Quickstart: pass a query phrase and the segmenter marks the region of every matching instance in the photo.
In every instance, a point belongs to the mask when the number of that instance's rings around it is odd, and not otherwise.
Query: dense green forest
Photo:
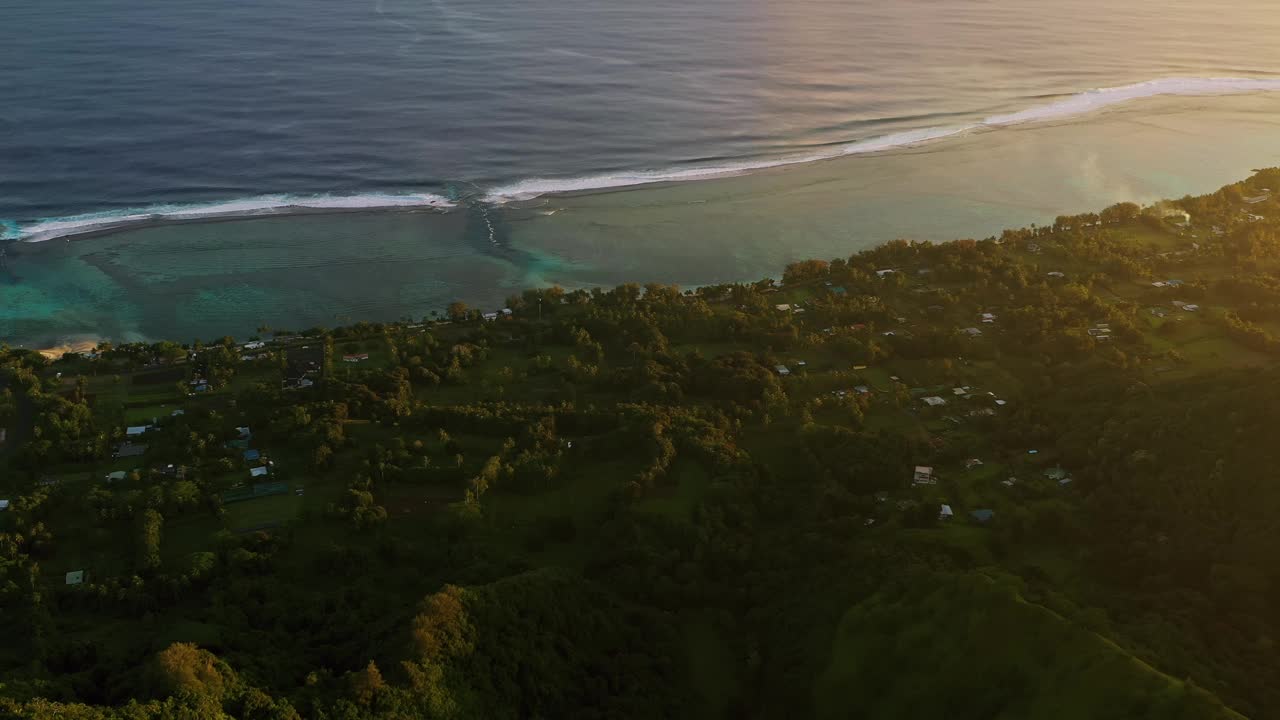
[[[1141,207],[1127,203],[994,237],[937,244],[899,241],[843,259],[793,263],[779,279],[685,290],[656,284],[590,290],[530,289],[491,314],[457,303],[424,319],[213,340],[112,345],[51,361],[29,350],[0,348],[0,715],[35,718],[1045,718],[1280,718],[1280,488],[1280,448],[1269,436],[1280,416],[1280,199],[1280,170],[1266,170],[1212,194]]]

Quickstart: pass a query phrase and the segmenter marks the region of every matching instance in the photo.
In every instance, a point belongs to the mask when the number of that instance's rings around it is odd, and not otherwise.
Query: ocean
[[[455,299],[493,309],[524,286],[554,283],[577,287],[637,280],[695,285],[776,275],[792,259],[845,255],[889,239],[974,237],[1115,202],[1205,192],[1280,160],[1280,13],[1270,1],[1244,0],[1224,9],[1209,3],[993,0],[604,1],[420,0],[184,0],[164,4],[103,0],[0,2],[0,298],[0,342],[39,345],[81,338],[186,340],[366,320],[417,319]]]

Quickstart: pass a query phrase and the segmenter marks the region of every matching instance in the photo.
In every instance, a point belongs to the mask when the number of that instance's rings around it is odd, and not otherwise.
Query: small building
[[[511,308],[503,307],[500,312],[504,316],[510,316],[514,313]]]
[[[258,477],[264,477],[268,475],[270,470],[265,466],[258,466],[250,469],[251,477],[257,478]]]
[[[776,310],[782,312],[789,312],[792,310],[792,306],[789,304],[778,304],[774,306]]]
[[[933,468],[929,466],[917,466],[914,468],[913,481],[913,485],[934,484],[936,479],[933,476]]]
[[[0,511],[5,511],[9,509],[10,505],[10,500],[6,499],[0,499]]]
[[[252,434],[251,430],[249,426],[244,426],[235,428],[237,432],[239,439],[244,440],[248,440],[252,438]]]
[[[947,404],[947,402],[944,398],[936,396],[930,396],[922,398],[922,402],[929,406],[934,407],[942,406]]]
[[[265,347],[265,342],[259,341],[255,341],[244,344],[242,347],[246,350],[257,350],[261,349]]]
[[[486,312],[482,314],[482,319],[486,321],[496,321],[499,316],[499,312],[493,311],[495,312]]]
[[[785,365],[776,365],[774,369],[779,376],[789,376],[791,373],[790,369]]]
[[[939,514],[939,520],[948,520],[954,517],[953,510],[949,504],[941,504]]]
[[[146,425],[142,426],[131,426],[126,428],[126,436],[133,437],[143,435],[151,429],[151,425]]]
[[[121,470],[119,471],[114,471],[106,475],[104,479],[108,482],[122,481],[126,479],[128,474],[126,471]]]
[[[982,335],[982,330],[976,327],[969,327],[967,328],[963,328],[960,332],[970,336],[970,337],[974,337]]]
[[[882,269],[874,271],[878,277],[883,278],[887,276],[896,272],[896,269]]]
[[[85,574],[85,571],[81,570],[66,572],[65,579],[65,585],[78,585],[83,583]]]
[[[365,361],[369,359],[369,353],[360,353],[358,354],[345,354],[343,357],[343,362],[350,363],[357,363]]]
[[[966,469],[971,469],[983,466],[983,461],[977,458],[970,458],[965,461],[965,465]]]
[[[995,315],[991,313],[982,313],[981,318],[982,322],[987,324],[994,323],[996,319]]]
[[[1052,481],[1060,482],[1069,478],[1069,472],[1058,466],[1056,466],[1045,471],[1045,476]]]
[[[858,394],[869,394],[871,391],[869,387],[865,385],[858,385],[853,388],[854,392]]]
[[[256,461],[260,459],[260,451],[256,449],[248,449],[243,452],[243,457],[246,462],[251,462]]]
[[[1058,279],[1065,278],[1065,274],[1060,271],[1051,271],[1047,273],[1047,277],[1060,278]]]
[[[989,509],[979,509],[971,512],[970,515],[976,522],[984,524],[989,522],[993,519],[995,514],[993,510]]]
[[[1187,312],[1196,312],[1201,308],[1196,304],[1184,304],[1182,307],[1183,310]]]

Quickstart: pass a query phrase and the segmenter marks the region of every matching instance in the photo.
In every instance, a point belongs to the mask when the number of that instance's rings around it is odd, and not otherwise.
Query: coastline
[[[109,339],[246,337],[263,324],[292,329],[416,317],[456,300],[485,309],[501,308],[506,297],[534,286],[611,287],[624,282],[656,282],[691,287],[777,276],[790,261],[843,256],[898,238],[939,241],[982,237],[1120,200],[1140,202],[1212,191],[1260,166],[1280,165],[1280,94],[1266,93],[1211,99],[1162,98],[1120,106],[1080,119],[1020,125],[1007,132],[975,132],[941,142],[705,180],[578,191],[496,206],[476,202],[450,211],[427,209],[317,211],[167,222],[91,235],[93,243],[16,243],[0,276],[0,337],[11,343],[58,345],[61,338],[93,333]]]
[[[68,340],[67,342],[34,350],[49,360],[56,360],[67,354],[78,354],[91,351],[97,348],[102,341],[101,339],[93,340]]]

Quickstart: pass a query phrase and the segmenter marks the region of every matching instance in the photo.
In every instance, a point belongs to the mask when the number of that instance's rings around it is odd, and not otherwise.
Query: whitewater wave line
[[[174,222],[241,218],[321,212],[424,208],[447,209],[455,206],[454,202],[442,196],[426,193],[406,194],[315,195],[311,196],[270,195],[216,202],[184,204],[163,204],[139,208],[91,213],[43,220],[25,225],[8,224],[4,238],[36,242],[141,225]]]
[[[1143,99],[1161,96],[1205,96],[1280,91],[1280,78],[1215,78],[1173,77],[1114,87],[1095,89],[1068,96],[1059,100],[1013,113],[991,116],[976,122],[952,126],[917,129],[833,146],[808,154],[711,166],[638,171],[567,178],[534,178],[491,189],[485,197],[486,201],[497,204],[528,200],[549,194],[608,189],[658,183],[709,179],[743,174],[753,171],[808,163],[845,156],[882,152],[920,145],[984,129],[996,129],[1017,125],[1065,119],[1085,115],[1107,108]]]
[[[480,199],[494,205],[530,200],[544,195],[612,189],[660,183],[695,181],[743,174],[758,170],[802,164],[845,156],[883,152],[922,145],[976,131],[1077,117],[1122,104],[1159,96],[1207,96],[1280,91],[1280,78],[1218,78],[1174,77],[1082,92],[1016,112],[990,116],[972,123],[910,130],[833,146],[806,154],[725,164],[599,174],[565,178],[532,178],[488,189]],[[457,206],[453,200],[429,193],[402,194],[321,195],[309,196],[273,195],[211,203],[157,205],[148,207],[46,219],[23,225],[0,220],[0,239],[34,242],[164,222],[240,218],[324,211],[430,208],[445,210]]]

